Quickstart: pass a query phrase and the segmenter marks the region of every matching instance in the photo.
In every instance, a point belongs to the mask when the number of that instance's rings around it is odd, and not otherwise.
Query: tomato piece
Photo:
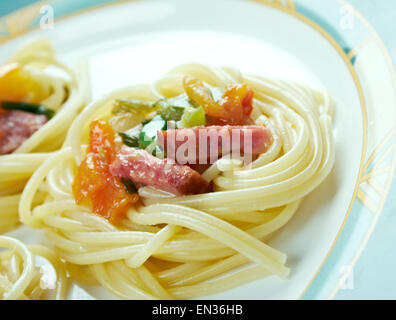
[[[207,121],[207,125],[242,125],[247,124],[253,108],[253,91],[245,84],[241,84],[233,85],[228,87],[219,101],[214,100],[210,91],[201,80],[191,76],[186,76],[183,81],[183,85],[186,93],[191,101],[198,106],[202,106],[206,114]]]
[[[92,197],[93,193],[102,187],[106,183],[107,179],[107,169],[108,165],[104,162],[100,155],[89,152],[86,157],[79,167],[73,185],[73,190],[75,199],[78,204],[83,202],[87,199]]]
[[[125,186],[121,182],[119,178],[111,176],[105,181],[107,182],[94,192],[91,197],[93,206],[93,211],[98,214],[108,219],[113,223],[117,223],[124,215],[129,205],[138,201],[139,197],[136,193],[131,195],[126,193]]]
[[[245,117],[249,117],[253,109],[253,103],[254,93],[252,89],[251,88],[247,88],[247,91],[243,99],[242,100],[243,113]]]
[[[183,85],[186,93],[190,99],[194,104],[198,106],[202,106],[205,112],[208,116],[217,117],[226,117],[227,115],[224,109],[219,106],[212,96],[209,88],[205,87],[203,81],[191,76],[187,76],[184,78]]]
[[[115,158],[116,154],[115,135],[113,128],[107,123],[103,121],[96,120],[91,123],[90,130],[90,137],[89,152],[96,154],[102,155],[105,159],[107,163],[111,163]]]
[[[4,101],[23,102],[37,104],[44,100],[45,96],[43,92],[41,84],[33,79],[29,73],[23,69],[21,65],[17,63],[9,63],[0,67],[0,101]]]
[[[73,183],[73,192],[77,204],[85,203],[87,201],[91,201],[93,212],[108,219],[113,223],[117,223],[123,216],[126,210],[129,205],[137,202],[140,197],[136,194],[128,194],[124,186],[119,178],[111,175],[110,170],[110,164],[115,160],[116,156],[115,134],[111,126],[107,122],[96,120],[91,123],[90,130],[90,142],[87,156],[78,168],[76,176]]]
[[[245,84],[239,85],[235,85],[229,86],[223,95],[222,99],[219,101],[219,105],[227,112],[227,117],[219,119],[226,123],[224,124],[235,125],[241,125],[246,124],[247,119],[248,120],[253,108],[252,104],[253,102],[253,91]]]

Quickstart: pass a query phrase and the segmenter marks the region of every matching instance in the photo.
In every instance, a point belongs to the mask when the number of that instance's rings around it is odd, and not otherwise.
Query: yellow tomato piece
[[[33,79],[31,75],[18,63],[10,63],[0,66],[0,101],[5,101],[24,102],[37,104],[46,98],[42,88],[41,84]]]
[[[184,89],[186,93],[189,98],[194,104],[198,106],[202,106],[206,114],[210,116],[219,117],[226,116],[225,112],[213,98],[210,92],[209,88],[205,87],[203,81],[192,76],[184,76],[183,83]]]

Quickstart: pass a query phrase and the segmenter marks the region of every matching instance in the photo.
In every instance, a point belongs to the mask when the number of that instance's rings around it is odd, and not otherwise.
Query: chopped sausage
[[[185,165],[180,165],[169,159],[161,159],[153,156],[145,150],[131,148],[124,146],[118,153],[115,161],[111,164],[110,169],[111,174],[123,178],[127,178],[139,185],[151,186],[162,190],[170,192],[176,195],[186,195],[204,193],[209,185],[201,176],[198,172]]]
[[[161,146],[167,154],[167,158],[175,159],[177,163],[184,164],[200,164],[213,163],[222,156],[229,154],[246,157],[249,156],[252,158],[267,151],[273,140],[270,130],[261,125],[251,125],[247,126],[216,126],[173,129],[158,132],[158,139]]]
[[[26,140],[34,133],[42,127],[47,121],[47,117],[44,115],[38,115],[27,112],[15,110],[8,110],[0,113],[0,155],[9,154],[16,150]]]

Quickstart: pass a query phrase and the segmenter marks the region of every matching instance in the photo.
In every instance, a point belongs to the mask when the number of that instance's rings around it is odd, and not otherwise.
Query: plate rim
[[[355,251],[352,261],[349,265],[353,268],[357,262],[361,254],[365,248],[373,232],[379,218],[381,214],[391,188],[392,181],[394,180],[396,169],[396,155],[394,155],[387,184],[386,189],[381,199],[381,203],[370,224],[366,232],[363,240]],[[384,56],[392,77],[393,89],[394,87],[393,94],[396,99],[396,70],[389,52],[380,36],[364,15],[346,0],[336,0],[340,3],[349,7],[357,18],[364,24],[379,47]],[[368,158],[367,163],[380,151],[381,147],[391,140],[396,134],[396,124],[394,124],[392,129],[391,129],[374,149]],[[344,279],[340,278],[327,296],[328,299],[333,299],[342,286]]]
[[[362,87],[358,76],[351,62],[350,58],[334,37],[321,26],[303,14],[297,11],[294,2],[298,0],[287,0],[285,7],[280,0],[276,0],[272,2],[269,0],[244,0],[249,2],[253,2],[277,9],[293,16],[316,31],[329,42],[338,53],[346,65],[353,79],[359,94],[359,98],[362,115],[363,125],[362,151],[359,170],[355,184],[354,191],[341,225],[324,258],[312,278],[306,285],[298,299],[302,298],[317,277],[319,273],[323,268],[340,236],[348,219],[354,203],[357,199],[357,195],[361,179],[364,172],[365,157],[367,150],[367,135],[368,131],[367,126],[367,107]],[[71,12],[54,18],[56,22],[103,8],[118,4],[136,2],[143,2],[136,0],[98,0],[94,3],[89,4],[84,8],[75,10]],[[16,10],[0,17],[0,21],[8,18],[14,16],[22,15],[24,12],[36,10],[44,5],[49,5],[58,1],[53,0],[49,1],[42,0]],[[345,0],[331,0],[346,4],[351,7],[359,19],[362,19],[379,44],[384,54],[390,58],[388,51],[379,36],[366,19],[351,5]],[[17,33],[5,38],[0,39],[0,43],[4,43],[30,32],[40,28],[37,26],[28,25],[26,28]],[[369,236],[374,228],[379,215],[377,214],[368,231]],[[396,90],[396,73],[391,61],[390,61],[393,74],[393,83]],[[336,293],[341,285],[338,281],[336,288],[328,295],[331,299]],[[369,237],[361,243],[357,251],[362,252],[367,242]],[[394,165],[390,177],[391,182],[396,169]],[[386,201],[389,190],[384,193],[383,197]],[[64,0],[59,1],[66,3]],[[396,158],[394,164],[396,166]],[[355,262],[359,259],[357,257]]]

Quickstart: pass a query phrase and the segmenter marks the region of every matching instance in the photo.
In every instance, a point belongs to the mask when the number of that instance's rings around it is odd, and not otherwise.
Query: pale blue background
[[[396,299],[396,197],[396,179],[393,184],[383,211],[379,219],[375,229],[365,249],[357,263],[353,271],[354,281],[354,289],[340,290],[335,297],[337,299]],[[348,2],[364,15],[370,23],[377,31],[391,54],[394,64],[396,64],[396,0],[349,0]],[[35,0],[0,0],[0,16],[11,12],[23,6],[36,2]]]

